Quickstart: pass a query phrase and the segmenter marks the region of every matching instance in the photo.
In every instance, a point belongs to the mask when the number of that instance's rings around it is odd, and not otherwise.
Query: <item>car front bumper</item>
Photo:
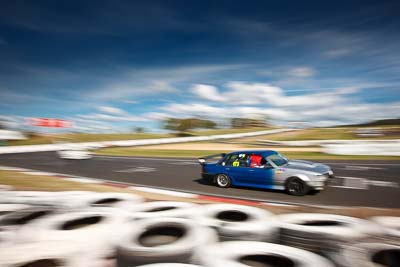
[[[331,178],[330,175],[323,175],[314,177],[309,181],[307,181],[307,183],[312,189],[317,190],[323,190],[327,183],[329,178]]]

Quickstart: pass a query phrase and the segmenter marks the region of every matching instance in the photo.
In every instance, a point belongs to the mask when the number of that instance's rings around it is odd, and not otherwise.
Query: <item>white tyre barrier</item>
[[[162,217],[183,218],[187,218],[191,216],[197,212],[198,205],[193,203],[187,202],[163,201],[155,201],[149,202],[139,204],[127,210],[127,212],[132,213],[132,217],[135,219],[158,218]]]
[[[353,217],[330,214],[308,213],[293,213],[293,214],[280,215],[279,238],[281,244],[292,246],[320,253],[337,249],[337,247],[342,242],[356,242],[377,235],[382,235],[383,229],[377,225],[369,221]]]
[[[76,197],[72,198],[70,202],[66,203],[67,207],[74,208],[104,207],[125,208],[129,208],[129,207],[139,203],[143,203],[144,199],[138,195],[126,193],[90,193],[92,194],[77,195]]]
[[[52,205],[57,204],[57,196],[56,192],[52,192],[32,191],[7,191],[2,193],[2,195],[4,198],[2,202],[7,203],[25,204],[34,205]]]
[[[199,265],[188,264],[178,263],[155,263],[157,264],[152,264],[136,266],[139,267],[203,267]]]
[[[211,204],[207,205],[204,205],[197,210],[193,218],[198,222],[209,227],[216,229],[219,235],[221,240],[225,241],[234,240],[261,241],[274,241],[277,236],[277,217],[268,211],[254,207],[231,204]]]
[[[358,244],[354,244],[343,249],[341,255],[343,259],[342,266],[352,266],[375,267],[393,267],[400,266],[400,246],[378,243],[362,243]]]
[[[55,214],[59,211],[50,207],[39,207],[35,206],[37,207],[33,207],[22,209],[8,213],[0,218],[0,227],[7,228],[14,230],[16,230],[22,226],[49,215]]]
[[[6,246],[15,241],[16,233],[15,233],[14,229],[11,228],[0,224],[0,248]],[[30,207],[29,205],[17,204],[0,204],[0,222],[11,213],[29,208]]]
[[[240,267],[255,266],[286,267],[290,266],[295,267],[333,267],[334,265],[326,259],[316,254],[303,250],[291,247],[270,243],[251,241],[227,241],[206,246],[198,250],[198,257],[200,260],[200,264],[211,267]]]
[[[37,266],[42,266],[51,267],[55,266],[64,267],[84,267],[85,265],[81,264],[79,259],[82,255],[73,242],[40,242],[42,243],[14,244],[0,249],[0,266],[5,267]]]
[[[396,240],[400,242],[400,217],[394,216],[375,216],[368,219],[380,225],[384,228],[385,233],[385,237],[391,238]]]
[[[10,229],[3,229],[0,225],[0,251],[3,247],[7,247],[14,243],[16,238],[16,233],[13,231],[8,230]]]
[[[29,205],[21,204],[0,204],[0,218],[1,218],[7,214],[13,212],[20,210],[22,210],[30,207]]]
[[[91,191],[77,191],[73,190],[71,191],[59,191],[55,193],[55,198],[54,205],[61,208],[68,209],[74,209],[74,208],[78,210],[82,208],[81,201],[86,200],[87,198],[95,195],[99,193]]]
[[[155,218],[138,221],[131,225],[127,224],[125,229],[122,234],[117,246],[117,266],[122,267],[135,266],[145,264],[166,262],[193,263],[196,249],[210,243],[218,242],[217,233],[212,229],[198,225],[194,221],[180,218]]]
[[[41,219],[39,219],[21,228],[18,241],[23,242],[63,241],[73,241],[82,251],[86,251],[87,255],[94,256],[100,255],[106,257],[115,253],[114,248],[115,239],[124,223],[127,223],[127,217],[117,209],[103,208],[98,208],[87,211],[75,212],[54,215]]]

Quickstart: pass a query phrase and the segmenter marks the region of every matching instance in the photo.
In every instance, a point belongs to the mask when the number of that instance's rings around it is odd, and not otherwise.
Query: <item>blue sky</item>
[[[396,1],[258,1],[13,1],[3,0],[0,4],[0,120],[7,121],[8,126],[23,127],[27,117],[46,117],[74,120],[76,130],[89,131],[126,131],[137,125],[156,130],[166,117],[203,117],[223,122],[232,117],[266,117],[278,124],[293,125],[299,122],[312,126],[323,126],[361,122],[378,119],[400,117],[400,3]]]

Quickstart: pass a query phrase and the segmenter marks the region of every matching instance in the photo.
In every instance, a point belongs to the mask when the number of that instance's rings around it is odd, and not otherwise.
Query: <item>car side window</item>
[[[221,165],[236,167],[248,167],[248,155],[244,154],[231,154],[233,155],[229,155],[224,162],[224,163],[226,163]]]
[[[233,162],[235,162],[235,161],[238,157],[238,155],[237,154],[233,154],[228,156],[227,157],[223,163],[223,165],[228,166],[233,166]]]
[[[273,167],[264,157],[261,162],[262,166],[265,168],[272,168]]]

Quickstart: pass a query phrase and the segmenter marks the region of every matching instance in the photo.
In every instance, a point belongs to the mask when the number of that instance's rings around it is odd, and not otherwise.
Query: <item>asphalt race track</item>
[[[325,190],[317,194],[300,197],[290,196],[283,191],[265,190],[246,188],[232,188],[224,189],[211,185],[205,184],[201,179],[200,166],[195,159],[150,158],[97,156],[89,160],[65,160],[58,158],[55,152],[41,152],[39,153],[11,154],[0,155],[0,165],[26,168],[44,171],[111,180],[139,185],[203,194],[240,198],[269,202],[321,205],[344,206],[356,206],[390,208],[400,208],[400,161],[372,161],[340,160],[318,161],[331,165],[336,177],[330,183]]]

